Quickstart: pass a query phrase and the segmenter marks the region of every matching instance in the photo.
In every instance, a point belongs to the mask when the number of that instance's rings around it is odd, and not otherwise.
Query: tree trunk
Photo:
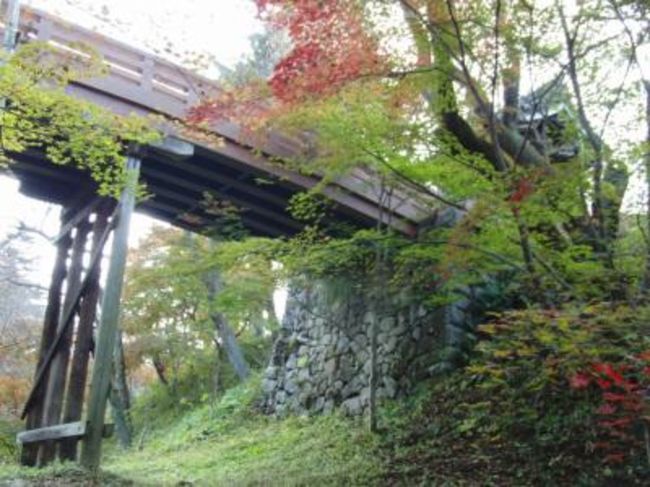
[[[645,230],[647,247],[646,254],[645,271],[643,281],[643,291],[647,293],[650,289],[650,80],[644,80],[644,87],[646,95],[646,120],[647,126],[645,154],[644,155],[644,160],[646,183],[646,226]]]
[[[372,321],[370,327],[370,358],[371,362],[369,384],[369,428],[372,433],[377,432],[378,428],[377,413],[377,398],[378,374],[378,322],[380,318],[379,313],[378,306],[374,306],[374,311]]]
[[[161,383],[166,386],[170,385],[165,374],[166,368],[164,364],[160,359],[161,358],[157,357],[153,357],[153,362],[154,368]]]
[[[235,371],[240,380],[244,381],[250,376],[250,368],[237,341],[235,334],[222,313],[215,311],[211,311],[210,316],[214,324],[222,346],[226,352],[230,363]],[[205,279],[210,302],[212,303],[221,289],[222,285],[221,280],[217,271],[213,270],[207,274]]]

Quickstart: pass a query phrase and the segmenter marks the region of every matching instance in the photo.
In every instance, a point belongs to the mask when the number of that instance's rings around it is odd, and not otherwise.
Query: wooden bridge
[[[56,241],[57,257],[49,290],[40,351],[33,389],[25,406],[26,431],[17,438],[23,445],[22,462],[29,465],[45,465],[57,457],[70,461],[77,458],[77,442],[83,440],[82,463],[92,469],[99,465],[101,438],[107,432],[104,422],[114,346],[116,340],[130,217],[135,205],[133,191],[127,188],[119,202],[95,197],[93,181],[81,170],[53,165],[41,154],[16,154],[10,171],[20,182],[23,194],[62,205],[61,229]],[[292,195],[317,186],[321,178],[292,171],[271,160],[292,158],[301,152],[301,145],[274,133],[254,154],[251,142],[236,124],[223,122],[210,128],[223,142],[214,145],[176,132],[155,146],[128,157],[128,169],[145,183],[151,197],[138,204],[138,210],[178,227],[195,232],[204,232],[214,220],[203,203],[206,195],[240,207],[242,224],[254,235],[277,237],[295,234],[303,228],[303,223],[294,219],[286,208]],[[10,42],[18,31],[20,42],[43,41],[63,52],[75,51],[80,43],[93,46],[109,69],[104,77],[72,82],[67,88],[68,94],[93,102],[120,114],[155,114],[182,121],[191,107],[219,89],[215,83],[163,59],[39,11],[22,7],[19,17],[12,15],[12,0],[3,29]],[[322,191],[332,204],[328,219],[363,227],[374,226],[379,221],[407,235],[416,235],[418,222],[436,212],[433,202],[406,187],[394,190],[390,199],[383,198],[379,179],[360,169],[325,186]],[[110,233],[114,233],[105,291],[101,306],[99,330],[94,338],[93,325],[99,297],[100,263]],[[90,390],[86,409],[84,400],[91,353],[94,357]],[[89,248],[90,260],[84,263]]]
[[[243,222],[253,234],[271,236],[291,235],[302,229],[302,223],[293,220],[286,210],[289,198],[297,192],[314,187],[319,183],[319,178],[284,169],[269,159],[296,157],[301,151],[301,145],[276,134],[271,135],[262,150],[263,156],[256,156],[250,150],[250,142],[239,127],[232,123],[223,122],[210,127],[223,142],[218,146],[209,146],[197,140],[186,140],[191,146],[181,159],[163,150],[149,151],[142,159],[141,177],[153,197],[139,204],[140,210],[166,222],[193,231],[200,231],[213,219],[201,206],[203,195],[210,194],[220,200],[227,200],[243,209]],[[65,22],[44,12],[22,7],[20,38],[24,41],[45,41],[57,50],[76,52],[79,44],[92,46],[109,68],[106,76],[72,83],[67,89],[71,95],[88,100],[120,114],[160,115],[182,121],[190,108],[219,89],[214,82],[160,58],[83,28]],[[342,178],[324,189],[324,194],[330,198],[335,219],[363,226],[374,225],[378,218],[405,234],[415,234],[417,222],[429,214],[431,210],[409,191],[396,192],[380,209],[378,202],[381,192],[377,179],[359,169],[353,174]],[[66,204],[71,185],[84,186],[87,176],[77,171],[52,166],[33,158],[23,157],[13,167],[13,172],[20,178],[25,194],[52,202]]]

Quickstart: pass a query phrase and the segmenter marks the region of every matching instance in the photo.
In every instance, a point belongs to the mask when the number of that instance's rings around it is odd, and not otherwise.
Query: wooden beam
[[[147,187],[152,193],[167,197],[186,204],[192,204],[196,205],[202,201],[203,197],[203,193],[208,193],[222,199],[230,201],[244,211],[248,210],[253,213],[259,215],[265,219],[274,221],[281,225],[300,231],[305,226],[297,221],[290,218],[285,214],[279,213],[230,194],[221,194],[219,190],[209,186],[200,185],[187,181],[179,182],[156,170],[156,175],[151,174],[155,179],[168,182],[171,184],[177,184],[202,196],[198,197],[185,196],[163,187],[158,183],[151,181],[147,182]]]
[[[232,141],[226,141],[216,151],[224,156],[219,162],[239,170],[244,170],[257,173],[263,176],[274,177],[280,180],[285,186],[290,184],[293,188],[301,190],[309,190],[314,188],[322,182],[319,178],[302,174],[288,169],[261,157],[254,155],[251,149],[247,148]],[[394,217],[385,210],[380,209],[377,201],[370,201],[343,188],[330,184],[322,188],[321,193],[347,210],[383,223],[407,235],[413,236],[416,232],[416,225],[399,217]]]
[[[57,254],[48,292],[48,298],[44,316],[42,336],[35,375],[37,379],[47,354],[55,339],[60,314],[63,283],[67,274],[66,261],[72,242],[71,238],[67,237],[59,241],[57,245]],[[36,379],[32,394],[34,399],[34,407],[28,410],[26,429],[30,430],[41,426],[45,393],[45,384],[47,380],[47,373],[42,383]],[[38,450],[31,445],[25,445],[21,452],[21,464],[28,466],[36,466]],[[66,223],[66,212],[62,209],[61,216],[61,226]]]
[[[20,0],[8,0],[5,13],[4,19],[5,28],[3,46],[4,50],[8,53],[12,53],[15,49],[18,37],[20,14]]]
[[[128,237],[131,218],[135,205],[135,196],[141,163],[139,158],[129,156],[127,163],[127,183],[120,200],[118,221],[115,231],[101,311],[101,318],[96,346],[87,417],[88,425],[81,456],[81,464],[92,471],[96,471],[99,467],[101,455],[101,443],[105,412],[110,388],[113,355],[117,338],[120,316],[120,305],[128,248]]]
[[[83,436],[86,430],[85,423],[81,422],[72,423],[49,426],[37,429],[22,432],[17,434],[17,442],[24,444],[45,441],[51,441],[59,439],[73,437],[77,438]]]
[[[71,217],[69,221],[60,229],[59,233],[53,240],[54,243],[56,243],[70,233],[72,229],[77,226],[80,222],[88,217],[96,208],[103,199],[99,197],[95,197],[89,201],[86,205],[79,209],[75,215]]]
[[[166,156],[170,156],[175,159],[185,159],[194,156],[194,144],[172,136],[167,136],[161,141],[149,145],[154,150],[161,152]]]
[[[64,301],[62,317],[59,325],[60,339],[51,363],[43,414],[43,426],[50,426],[60,424],[66,383],[68,373],[73,333],[73,326],[67,324],[62,318],[67,315],[74,315],[79,303],[78,296],[81,292],[83,265],[83,261],[88,235],[91,229],[87,214],[76,227],[66,287],[66,295]],[[56,445],[52,442],[45,442],[40,446],[38,461],[39,465],[44,466],[51,462],[54,458]]]
[[[198,218],[201,221],[200,226],[196,231],[209,230],[209,224],[210,220],[216,218],[208,214],[204,214],[203,210],[196,208],[181,208],[153,199],[143,203],[143,208],[152,208],[161,210],[170,214],[176,214],[176,221],[183,221],[182,217],[185,215]],[[286,235],[287,233],[286,229],[281,229],[276,226],[268,225],[248,216],[244,215],[239,215],[244,226],[264,236],[279,237]]]
[[[84,421],[75,422],[45,427],[21,432],[17,434],[16,441],[24,445],[38,442],[59,440],[69,438],[80,439],[86,434],[87,426]],[[114,429],[114,424],[106,424],[103,429],[102,436],[104,439],[112,436]]]
[[[82,416],[84,396],[86,385],[89,358],[93,339],[93,326],[95,319],[100,286],[99,282],[101,271],[101,262],[92,269],[88,270],[89,276],[89,281],[83,296],[79,312],[79,318],[71,367],[64,414],[63,423],[70,423],[80,420]],[[101,238],[107,227],[112,202],[104,201],[103,205],[98,209],[92,230],[93,236],[92,254],[103,253]],[[59,456],[62,461],[72,461],[76,459],[77,449],[77,439],[69,438],[61,442],[59,449]]]
[[[37,371],[32,389],[29,394],[20,417],[24,419],[27,414],[31,409],[36,398],[36,392],[46,376],[52,359],[55,353],[64,333],[74,317],[74,308],[66,313],[61,322],[63,326],[60,326],[54,339],[44,358],[43,362]],[[89,271],[95,267],[102,257],[101,252],[92,256],[88,267]],[[81,295],[89,281],[88,276],[90,271],[84,278],[83,282],[75,298],[77,302],[81,299]],[[102,248],[109,236],[112,229],[112,224],[106,230],[102,236]]]
[[[156,163],[160,163],[179,169],[185,173],[196,176],[203,181],[216,183],[220,185],[227,185],[257,197],[286,210],[288,200],[264,189],[260,186],[247,183],[230,176],[224,174],[216,168],[213,171],[206,169],[205,164],[200,166],[186,162],[182,162],[156,159]],[[154,174],[158,174],[161,172],[153,170],[148,165],[143,170],[143,176],[146,177],[149,173]],[[217,165],[212,161],[209,162],[213,165]],[[176,177],[177,181],[181,178]]]

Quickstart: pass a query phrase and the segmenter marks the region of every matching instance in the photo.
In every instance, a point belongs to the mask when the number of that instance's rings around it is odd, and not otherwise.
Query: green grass
[[[145,437],[143,449],[123,454],[117,449],[110,450],[104,470],[119,477],[131,479],[142,485],[175,485],[182,481],[199,485],[370,485],[381,473],[380,465],[374,453],[377,445],[376,438],[369,434],[361,423],[336,415],[316,417],[292,417],[280,420],[261,415],[253,407],[260,387],[254,379],[246,385],[232,389],[214,405],[205,405],[185,415],[171,426],[163,429],[153,430],[149,438]]]
[[[253,407],[260,387],[254,379],[249,384],[232,389],[216,403],[203,405],[173,420],[171,414],[165,414],[166,426],[155,418],[150,418],[151,429],[135,436],[135,447],[125,453],[112,442],[106,445],[101,477],[96,481],[75,466],[57,464],[42,470],[20,468],[15,465],[0,464],[0,486],[12,479],[21,479],[28,485],[148,485],[155,486],[178,485],[241,486],[258,485],[281,486],[316,485],[376,485],[382,475],[381,461],[377,454],[378,438],[368,432],[364,423],[337,415],[314,417],[291,417],[281,420],[262,415]],[[138,423],[145,424],[147,406],[137,409]]]
[[[261,418],[248,421],[227,431],[199,436],[187,441],[185,432],[181,429],[156,439],[142,450],[125,455],[112,453],[105,466],[106,471],[120,477],[131,479],[142,485],[174,485],[182,481],[203,485],[368,485],[381,471],[376,459],[371,453],[374,449],[374,439],[363,432],[360,426],[342,418],[331,416],[314,419],[292,418],[279,421]]]

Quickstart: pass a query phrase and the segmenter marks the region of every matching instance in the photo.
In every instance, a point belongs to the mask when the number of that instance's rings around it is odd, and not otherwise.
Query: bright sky
[[[45,10],[72,22],[174,60],[173,53],[166,51],[169,41],[173,43],[172,51],[179,50],[173,46],[182,46],[185,52],[177,54],[186,59],[191,53],[210,55],[218,62],[228,66],[232,65],[248,53],[249,47],[248,37],[259,29],[260,25],[255,16],[255,9],[251,0],[61,0],[23,0],[23,4]],[[18,190],[18,182],[5,176],[0,176],[0,238],[12,231],[20,221],[42,230],[50,235],[56,235],[58,226],[59,208],[24,197]],[[36,238],[34,244],[26,252],[35,259],[33,280],[48,286],[54,254],[53,246],[43,239]],[[135,215],[131,228],[130,245],[137,243],[151,228],[154,221],[143,215]]]
[[[256,17],[256,8],[251,0],[23,0],[23,4],[42,9],[77,24],[140,48],[148,50],[173,60],[184,59],[200,54],[206,55],[225,65],[232,65],[249,51],[248,36],[261,29],[261,24]]]

